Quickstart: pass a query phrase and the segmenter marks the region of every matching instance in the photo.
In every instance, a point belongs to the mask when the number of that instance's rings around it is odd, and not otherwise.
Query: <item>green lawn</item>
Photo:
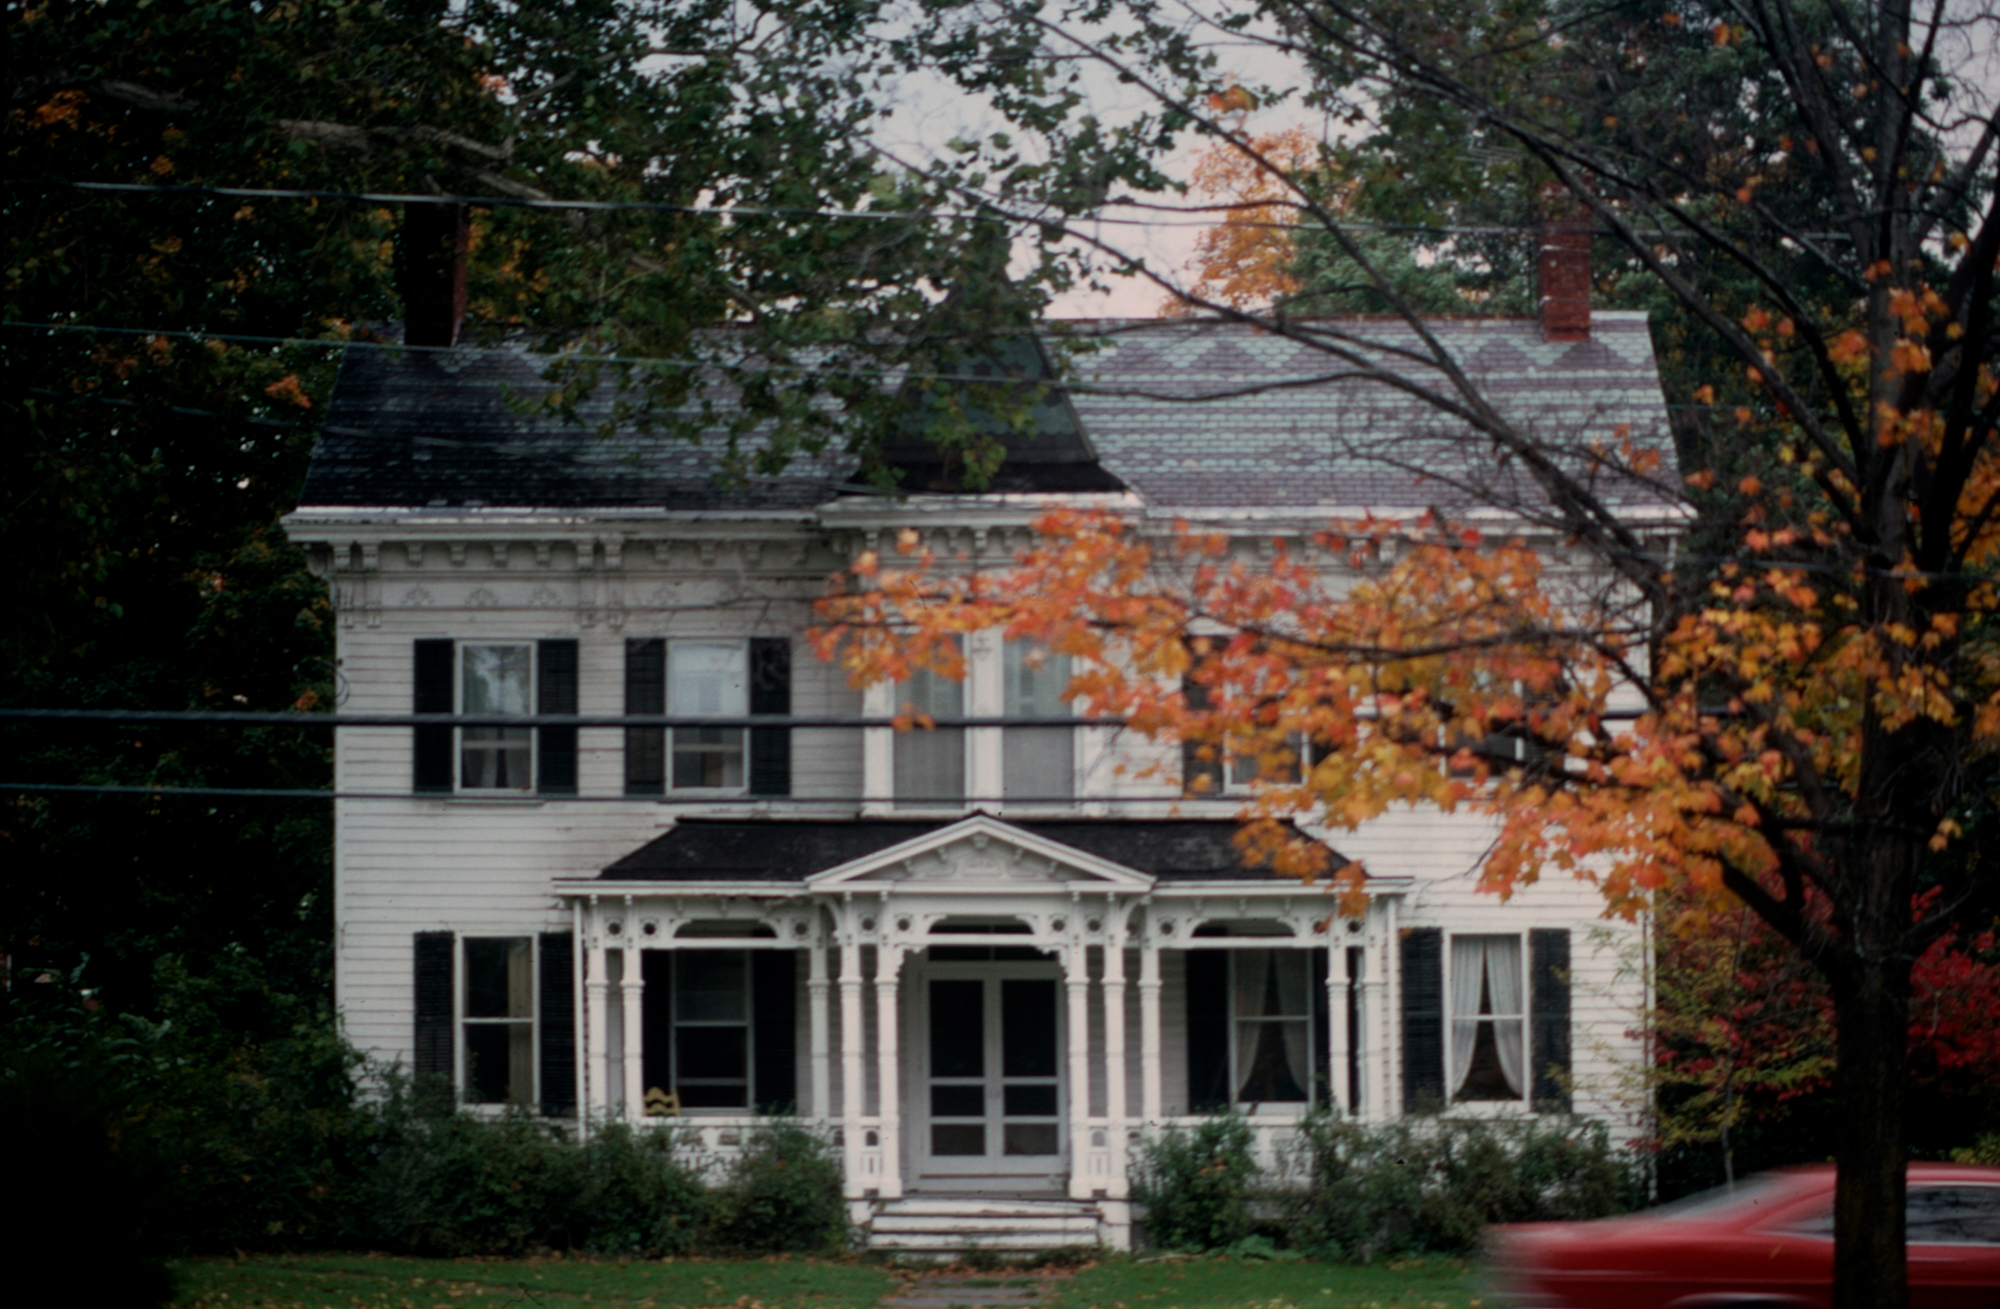
[[[175,1309],[466,1309],[473,1305],[584,1305],[634,1309],[645,1306],[740,1306],[745,1309],[871,1309],[895,1284],[880,1268],[802,1260],[741,1261],[687,1260],[630,1263],[563,1260],[429,1260],[361,1255],[314,1255],[182,1260],[174,1264],[181,1288]]]
[[[1395,1261],[1369,1266],[1205,1258],[1169,1261],[1135,1262],[1116,1259],[1059,1284],[1061,1309],[1479,1309],[1478,1278],[1465,1264],[1444,1259]]]

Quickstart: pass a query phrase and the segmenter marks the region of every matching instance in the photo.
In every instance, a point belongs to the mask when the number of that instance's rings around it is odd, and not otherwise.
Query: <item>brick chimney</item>
[[[1575,342],[1589,339],[1591,274],[1590,248],[1591,226],[1587,212],[1574,209],[1562,210],[1551,205],[1541,225],[1537,271],[1537,308],[1546,340],[1553,342]]]
[[[405,344],[446,348],[456,343],[467,306],[466,252],[469,246],[469,222],[464,205],[442,202],[406,202],[398,252],[398,288],[405,310]]]

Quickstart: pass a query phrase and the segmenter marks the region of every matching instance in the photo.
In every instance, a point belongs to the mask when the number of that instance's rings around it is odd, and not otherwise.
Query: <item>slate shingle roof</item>
[[[752,821],[685,817],[671,830],[604,869],[602,880],[793,882],[962,821],[895,819],[763,819]],[[1242,827],[1236,819],[1088,819],[1008,820],[1009,825],[1164,880],[1273,880],[1269,870],[1245,868],[1233,840]],[[1335,855],[1334,867],[1346,862]]]
[[[1069,325],[1101,342],[1076,360],[1076,383],[1050,414],[1073,414],[1081,432],[1063,431],[1005,473],[998,490],[1131,490],[1161,508],[1392,509],[1537,499],[1516,466],[1497,466],[1485,441],[1465,439],[1465,426],[1404,391],[1351,376],[1352,370],[1305,342],[1240,325],[1156,321]],[[599,435],[617,399],[608,383],[582,404],[577,424],[515,407],[546,394],[538,360],[518,349],[464,349],[441,353],[354,350],[343,369],[301,497],[303,506],[530,506],[555,508],[804,509],[837,496],[857,465],[846,457],[802,458],[780,476],[724,486],[717,444],[693,445],[668,433]],[[1586,342],[1549,344],[1533,319],[1437,319],[1429,328],[1498,410],[1553,445],[1614,439],[1621,426],[1667,461],[1660,484],[1605,483],[1604,497],[1623,504],[1665,503],[1672,475],[1671,441],[1644,315],[1599,312]],[[1418,344],[1411,328],[1394,320],[1344,321],[1305,328],[1346,332],[1388,352]],[[913,463],[910,489],[923,489],[925,472]],[[1441,379],[1411,367],[1410,376],[1433,385]],[[1479,495],[1453,484],[1477,480]]]

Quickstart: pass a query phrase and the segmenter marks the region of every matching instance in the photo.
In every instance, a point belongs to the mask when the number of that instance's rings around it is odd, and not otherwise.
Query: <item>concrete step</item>
[[[872,1230],[876,1233],[961,1232],[969,1234],[1040,1233],[1056,1236],[1079,1236],[1095,1240],[1098,1225],[1096,1217],[1030,1217],[926,1215],[898,1215],[882,1214],[873,1219]]]
[[[955,1233],[871,1233],[868,1243],[869,1250],[897,1253],[950,1255],[976,1251],[1023,1254],[1034,1254],[1063,1247],[1096,1245],[1096,1235],[1093,1231],[1089,1236],[1058,1239],[1039,1233],[1005,1233],[983,1234]]]
[[[1048,1215],[1097,1217],[1096,1207],[1086,1202],[1057,1199],[1020,1199],[1009,1197],[980,1196],[972,1197],[918,1195],[885,1202],[882,1210],[886,1214],[972,1216],[1000,1215],[1009,1216],[1041,1216]]]

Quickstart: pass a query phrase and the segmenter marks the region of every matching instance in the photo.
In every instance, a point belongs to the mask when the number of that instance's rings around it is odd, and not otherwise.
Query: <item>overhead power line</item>
[[[755,715],[709,716],[654,714],[513,715],[429,713],[318,713],[227,710],[186,711],[0,708],[0,721],[57,721],[119,723],[216,723],[313,728],[495,727],[654,728],[887,728],[897,726],[897,717],[869,715]],[[1125,719],[1066,716],[985,716],[934,716],[930,721],[938,728],[985,727],[1120,727]]]

